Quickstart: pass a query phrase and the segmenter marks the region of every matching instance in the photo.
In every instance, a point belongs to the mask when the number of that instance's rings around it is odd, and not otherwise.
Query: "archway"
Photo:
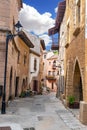
[[[83,100],[83,96],[82,85],[82,79],[80,70],[79,66],[78,61],[76,61],[75,70],[74,71],[73,84],[73,93],[75,97],[76,101],[82,101]]]

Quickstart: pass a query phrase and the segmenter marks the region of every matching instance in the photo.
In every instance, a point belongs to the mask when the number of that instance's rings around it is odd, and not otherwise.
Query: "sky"
[[[48,50],[49,50],[51,46],[52,40],[52,38],[48,36],[48,29],[50,29],[50,28],[55,26],[55,21],[56,15],[58,4],[58,2],[62,1],[60,0],[23,0],[23,7],[20,11],[19,16],[20,21],[23,26],[24,29],[34,34],[43,39],[44,39],[47,51]]]

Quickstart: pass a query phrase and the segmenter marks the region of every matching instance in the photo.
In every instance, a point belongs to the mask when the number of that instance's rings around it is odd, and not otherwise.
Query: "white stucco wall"
[[[36,56],[35,54],[31,53],[30,56],[30,63],[29,67],[30,65],[29,74],[29,83],[30,83],[33,77],[37,77],[39,72],[39,67],[40,61],[40,57]],[[35,72],[34,68],[34,61],[35,57],[37,61],[36,70]]]
[[[29,75],[28,84],[30,84],[33,77],[37,77],[39,72],[40,56],[39,57],[40,53],[40,38],[34,35],[29,33],[29,36],[28,36],[31,42],[32,42],[34,46],[35,47],[30,49],[31,52],[29,58],[30,56],[29,61],[30,64],[29,65]],[[34,69],[34,61],[35,57],[37,62],[37,67],[35,68],[37,68],[35,72]]]

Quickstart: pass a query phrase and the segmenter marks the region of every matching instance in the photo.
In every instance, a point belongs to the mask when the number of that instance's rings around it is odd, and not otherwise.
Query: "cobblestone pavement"
[[[87,126],[81,124],[79,121],[72,112],[64,107],[60,100],[55,97],[55,93],[51,93],[47,95],[38,95],[31,98],[20,98],[10,102],[6,111],[6,114],[4,115],[0,115],[0,126],[10,126],[12,130],[87,130]]]

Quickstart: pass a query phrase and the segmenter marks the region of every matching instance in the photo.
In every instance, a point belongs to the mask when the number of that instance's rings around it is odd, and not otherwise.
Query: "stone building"
[[[59,74],[58,65],[58,52],[57,54],[53,54],[55,53],[51,50],[52,51],[44,51],[43,59],[44,63],[44,68],[43,75],[44,83],[43,81],[44,84],[43,85],[48,88],[52,91],[55,91],[56,93],[58,85],[57,83]]]
[[[6,103],[8,100],[20,95],[21,91],[25,89],[26,88],[28,75],[27,73],[28,69],[29,60],[29,48],[34,46],[31,42],[27,36],[25,32],[21,31],[18,35],[12,38],[8,41],[8,47],[7,64],[7,68],[6,73],[7,71],[6,78],[6,92],[5,90],[6,96]],[[4,86],[4,82],[5,76],[4,78],[5,64],[6,44],[6,41],[7,33],[13,34],[17,34],[16,33],[14,26],[17,23],[18,19],[18,13],[19,11],[22,7],[22,1],[20,0],[14,0],[16,1],[11,0],[5,1],[7,0],[0,0],[0,94],[1,92],[0,99],[0,105],[1,107],[2,95],[4,93],[2,93]]]
[[[66,61],[65,56],[65,50],[66,36],[66,13],[64,12],[63,18],[60,25],[59,38],[58,37],[59,41],[58,39],[59,43],[58,42],[59,46],[59,51],[58,49],[59,53],[58,58],[59,66],[58,64],[59,70],[59,74],[58,87],[59,87],[58,92],[59,96],[62,96],[60,95],[65,93],[65,71],[64,73],[65,67],[65,59]],[[58,13],[60,14],[60,10]]]
[[[55,22],[55,26],[54,27],[49,29],[48,32],[49,36],[52,36],[52,50],[58,50],[59,55],[58,56],[58,63],[59,73],[58,84],[57,97],[60,97],[64,92],[65,94],[65,74],[64,70],[65,66],[64,67],[65,61],[65,51],[66,35],[66,21],[65,10],[66,6],[66,2],[65,0],[63,1],[58,3],[58,9],[56,18]],[[57,43],[55,40],[54,34],[57,34],[58,32]]]
[[[21,31],[20,33],[19,31],[18,37],[15,37],[15,42],[17,46],[19,51],[18,50],[17,57],[17,62],[16,60],[17,67],[17,71],[15,71],[15,76],[13,81],[15,86],[15,96],[19,96],[19,94],[27,89],[28,89],[28,85],[29,73],[28,74],[29,69],[29,65],[30,59],[29,60],[30,54],[30,48],[33,48],[34,46],[30,40],[29,38],[29,34],[27,32],[23,31]],[[10,60],[11,62],[12,58],[12,56]],[[15,79],[15,83],[14,81]]]
[[[46,82],[47,69],[47,59],[48,59],[52,56],[54,55],[53,51],[49,51],[45,50],[43,53],[43,60],[44,64],[43,75],[43,80],[44,78],[43,85],[46,86],[47,85]]]
[[[66,28],[65,51],[65,60],[64,64],[65,64],[64,70],[65,80],[65,95],[66,101],[68,104],[68,100],[67,100],[69,96],[74,96],[75,98],[75,102],[80,103],[80,121],[85,124],[87,124],[87,79],[87,41],[87,19],[87,1],[85,0],[84,1],[80,0],[66,0],[65,20],[66,24]],[[63,5],[64,1],[62,2],[60,2],[59,5],[58,10],[60,10],[60,15],[58,15],[60,19],[56,19],[56,23],[57,23],[55,27],[49,30],[49,35],[55,34],[57,32],[61,31],[60,29],[61,21],[63,17],[61,17],[63,13],[63,6],[60,5]]]
[[[66,100],[68,96],[72,95],[74,96],[76,101],[79,102],[80,102],[80,121],[85,124],[87,124],[87,85],[86,81],[87,75],[87,39],[87,30],[86,23],[87,25],[86,21],[87,13],[87,1],[85,0],[84,1],[78,0],[72,0],[68,1],[68,0],[66,2],[66,12],[67,30],[67,39],[65,47],[66,47]]]
[[[42,90],[42,85],[44,81],[44,61],[43,57],[45,48],[45,45],[44,40],[40,39],[40,60],[39,73],[39,90],[40,94]]]

